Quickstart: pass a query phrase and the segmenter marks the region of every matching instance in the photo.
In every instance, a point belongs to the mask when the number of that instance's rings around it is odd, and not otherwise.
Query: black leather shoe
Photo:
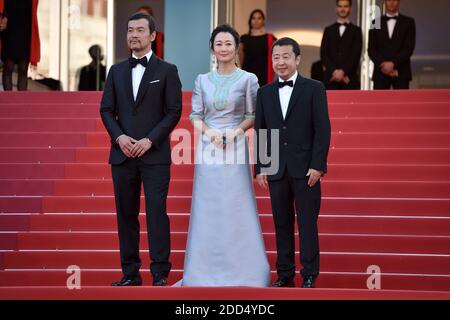
[[[304,276],[303,279],[303,283],[301,287],[304,288],[313,288],[315,287],[315,283],[316,277],[314,276]]]
[[[295,287],[295,284],[293,279],[288,280],[286,279],[282,279],[280,278],[272,284],[272,287]]]
[[[154,275],[153,280],[153,286],[168,286],[167,279],[168,278],[164,275],[160,275],[156,274],[158,275]]]
[[[142,284],[142,280],[140,276],[133,277],[125,276],[118,282],[114,282],[110,285],[115,286],[141,286]]]

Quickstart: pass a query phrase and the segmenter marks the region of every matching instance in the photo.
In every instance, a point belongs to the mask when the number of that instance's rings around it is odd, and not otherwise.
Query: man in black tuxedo
[[[363,42],[361,28],[351,23],[349,19],[352,7],[352,0],[336,0],[336,10],[338,17],[337,22],[325,28],[323,35],[321,46],[321,58],[324,68],[324,82],[327,89],[332,90],[360,90],[359,68]]]
[[[416,38],[416,33],[415,22],[413,18],[399,14],[400,0],[385,0],[386,10],[386,15],[382,16],[379,30],[374,28],[369,31],[369,42],[368,53],[375,66],[372,79],[374,82],[374,89],[389,89],[392,87],[395,89],[409,89],[409,84],[412,79],[411,62],[411,57],[414,51]]]
[[[294,286],[295,269],[294,204],[297,212],[298,227],[300,232],[300,259],[303,266],[301,273],[303,277],[302,287],[312,288],[319,273],[319,261],[320,257],[317,222],[321,200],[320,178],[327,172],[327,158],[330,142],[331,130],[325,86],[320,82],[304,78],[298,74],[297,67],[300,62],[300,48],[297,42],[290,38],[282,38],[275,42],[272,49],[273,68],[279,79],[258,89],[255,125],[258,146],[257,159],[255,166],[255,175],[260,186],[264,188],[269,187],[276,233],[277,253],[277,267],[278,279],[272,286],[279,287],[289,287]],[[277,132],[279,133],[279,139],[264,139]],[[279,161],[266,162],[266,155],[274,160],[279,154]],[[263,129],[269,130],[265,136]]]
[[[170,250],[170,237],[169,220],[166,210],[166,201],[169,188],[171,156],[169,136],[181,117],[182,101],[181,85],[176,66],[160,60],[151,50],[151,45],[155,38],[155,24],[153,18],[140,12],[129,17],[127,39],[133,55],[127,60],[113,66],[108,75],[102,100],[100,111],[103,122],[111,138],[111,148],[109,162],[111,164],[117,214],[121,261],[123,276],[122,280],[113,283],[112,286],[130,286],[142,284],[140,273],[141,261],[139,255],[140,226],[138,218],[140,207],[141,183],[144,185],[146,208],[146,217],[150,255],[152,262],[150,268],[153,278],[153,286],[167,286],[167,277],[171,268],[169,260]]]

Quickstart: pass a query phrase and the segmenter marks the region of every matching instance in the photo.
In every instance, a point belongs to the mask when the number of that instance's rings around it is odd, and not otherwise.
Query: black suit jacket
[[[147,137],[153,142],[151,149],[141,157],[144,162],[150,164],[171,164],[171,157],[169,136],[181,117],[182,105],[182,99],[181,84],[176,66],[159,59],[153,52],[141,81],[136,101],[134,101],[132,85],[132,70],[127,60],[112,67],[109,72],[105,86],[100,111],[103,122],[111,138],[110,164],[120,164],[126,160],[126,156],[115,141],[120,135],[125,134],[137,140]]]
[[[258,90],[256,112],[255,127],[258,145],[260,145],[260,139],[263,139],[263,145],[266,145],[259,129],[268,129],[268,137],[272,136],[270,131],[278,128],[280,140],[278,144],[270,139],[267,140],[267,154],[271,156],[274,148],[278,147],[279,157],[279,170],[274,174],[268,174],[268,180],[276,180],[282,178],[286,167],[291,177],[305,179],[309,168],[327,172],[327,157],[330,144],[331,130],[325,86],[321,82],[304,78],[298,75],[289,104],[285,119],[283,119],[279,97],[279,89],[276,80],[270,84],[262,87]],[[255,166],[255,176],[268,167],[262,162],[258,152],[257,160]]]
[[[368,54],[375,65],[373,75],[373,81],[381,81],[388,76],[382,74],[380,66],[383,61],[392,61],[399,73],[399,79],[404,80],[412,80],[411,63],[410,59],[414,51],[416,38],[416,31],[414,19],[400,14],[396,23],[393,34],[390,40],[387,23],[388,20],[386,15],[381,18],[381,29],[371,29],[369,33],[369,41]]]
[[[324,75],[324,82],[327,83],[331,79],[333,72],[337,69],[343,69],[346,75],[350,78],[351,82],[355,82],[359,83],[359,68],[363,44],[361,28],[351,23],[348,24],[341,38],[339,30],[340,26],[337,22],[325,28],[323,35],[321,46],[321,57],[322,63],[325,68]]]

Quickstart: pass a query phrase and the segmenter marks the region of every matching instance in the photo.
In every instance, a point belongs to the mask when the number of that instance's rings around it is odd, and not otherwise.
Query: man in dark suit
[[[321,46],[321,58],[324,68],[324,82],[327,89],[334,90],[360,90],[359,68],[363,42],[361,28],[351,23],[349,19],[352,7],[352,0],[336,0],[336,10],[338,17],[337,22],[325,28],[323,35]]]
[[[81,91],[99,91],[103,90],[106,76],[106,66],[100,62],[104,59],[100,45],[94,45],[89,48],[89,54],[92,59],[91,63],[81,68],[80,72],[78,90]]]
[[[311,68],[311,79],[313,79],[322,82],[324,81],[324,77],[323,73],[324,73],[322,62],[323,61],[319,60],[312,63]]]
[[[412,79],[411,64],[411,57],[414,51],[416,38],[416,33],[415,22],[413,18],[405,16],[399,13],[400,0],[385,0],[386,10],[386,15],[382,16],[379,30],[374,28],[369,31],[369,42],[368,53],[375,66],[372,79],[374,82],[374,89],[389,89],[392,87],[395,89],[409,89],[409,84]]]
[[[269,187],[276,234],[277,252],[277,267],[278,279],[272,286],[279,287],[289,287],[294,286],[295,269],[294,204],[297,211],[298,226],[300,235],[300,260],[302,264],[303,287],[307,288],[314,287],[315,281],[319,273],[319,247],[317,221],[320,209],[321,197],[320,178],[327,172],[327,161],[331,132],[326,93],[324,86],[321,82],[304,78],[298,74],[297,67],[300,62],[300,48],[297,42],[290,38],[282,38],[275,42],[272,49],[273,68],[279,79],[259,89],[257,96],[255,127],[257,138],[257,161],[255,165],[255,175],[260,186],[264,188]],[[279,139],[271,138],[278,133]],[[264,129],[268,130],[267,135],[263,134]]]
[[[150,268],[153,278],[153,286],[167,286],[167,277],[171,268],[169,260],[170,250],[170,237],[169,220],[166,210],[166,202],[170,177],[171,154],[169,136],[181,117],[182,100],[181,85],[176,66],[163,61],[154,55],[150,46],[155,37],[155,24],[153,18],[140,12],[129,17],[127,39],[133,54],[128,60],[113,66],[108,75],[102,100],[100,111],[103,122],[111,138],[111,148],[109,162],[111,164],[117,214],[121,261],[123,276],[122,280],[113,283],[112,286],[126,286],[141,285],[139,247],[139,238],[140,227],[138,219],[140,204],[141,182],[144,186],[146,209],[146,217],[150,255],[152,262]]]

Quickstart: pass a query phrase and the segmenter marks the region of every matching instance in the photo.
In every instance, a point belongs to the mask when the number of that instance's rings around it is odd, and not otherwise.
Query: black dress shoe
[[[110,285],[115,286],[141,286],[142,284],[142,280],[140,276],[133,277],[125,276],[118,282],[114,282]]]
[[[304,288],[314,288],[315,286],[315,284],[316,276],[304,276],[303,279],[303,283],[301,287]]]
[[[167,279],[168,278],[164,275],[154,275],[153,280],[152,286],[168,286]]]
[[[272,284],[272,287],[295,287],[295,284],[293,279],[288,280],[286,279],[282,279],[280,278]]]

